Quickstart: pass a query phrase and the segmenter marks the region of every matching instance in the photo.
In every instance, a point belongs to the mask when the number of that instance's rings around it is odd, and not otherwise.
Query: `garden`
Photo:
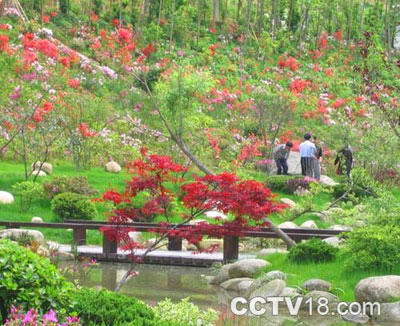
[[[0,322],[5,325],[225,326],[236,325],[397,325],[400,321],[400,8],[399,0],[369,1],[187,0],[0,0]],[[256,311],[239,313],[243,305],[232,305],[238,297],[249,301],[260,298]],[[377,304],[363,310],[338,313],[342,303]],[[302,300],[295,314],[282,302]],[[274,314],[273,298],[281,299],[279,315]]]

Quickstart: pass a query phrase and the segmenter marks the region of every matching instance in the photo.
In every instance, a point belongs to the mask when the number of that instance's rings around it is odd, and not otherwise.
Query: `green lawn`
[[[400,275],[400,266],[395,270],[388,272],[371,271],[367,272],[359,271],[346,271],[344,267],[344,258],[339,255],[334,262],[298,264],[288,261],[286,254],[274,254],[264,258],[272,264],[264,270],[267,271],[280,270],[288,274],[288,279],[287,284],[291,287],[297,287],[302,285],[307,280],[315,278],[322,279],[331,282],[335,295],[339,296],[342,301],[354,301],[354,290],[356,285],[360,280],[368,277],[391,274],[396,275]]]
[[[124,182],[129,176],[124,172],[117,174],[107,173],[101,168],[94,168],[89,170],[77,171],[71,164],[63,163],[53,165],[54,173],[50,176],[38,179],[39,183],[48,180],[55,176],[75,176],[79,175],[87,177],[91,186],[98,190],[100,194],[107,189],[113,189],[122,190],[124,186]],[[20,210],[19,197],[15,196],[16,200],[14,204],[0,206],[0,220],[5,221],[31,221],[32,217],[36,216],[40,217],[46,222],[59,222],[56,216],[52,213],[49,200],[44,200],[34,203],[27,213]],[[16,183],[24,180],[24,169],[23,165],[9,162],[0,162],[0,190],[12,192],[12,185]],[[58,230],[54,229],[38,229],[44,233],[46,239],[56,241],[62,243],[70,243],[72,240],[72,232],[62,229]],[[91,244],[99,244],[101,241],[101,237],[98,231],[88,231],[88,242]],[[98,215],[95,220],[106,220],[104,209],[102,205],[98,205]]]
[[[86,176],[91,186],[98,190],[100,194],[109,188],[113,189],[122,190],[124,186],[124,180],[129,178],[128,174],[124,171],[119,174],[106,173],[103,168],[93,168],[89,170],[85,170],[77,171],[72,164],[63,162],[53,164],[54,172],[50,177],[38,178],[38,182],[43,182],[57,176]],[[20,210],[20,198],[16,196],[16,200],[14,204],[0,206],[0,220],[5,221],[31,221],[32,217],[36,216],[40,217],[46,222],[59,222],[56,216],[52,213],[49,200],[44,200],[34,203],[27,213]],[[16,183],[24,180],[24,164],[8,162],[0,162],[0,190],[7,191],[14,193],[11,186]],[[62,243],[70,243],[72,240],[72,231],[49,229],[39,229],[45,235],[46,239],[56,241]],[[294,221],[299,225],[305,221],[311,219],[315,221],[320,228],[329,226],[314,215],[306,214]],[[97,231],[88,231],[87,238],[89,244],[101,244],[101,237]],[[317,199],[317,205],[322,209],[327,202],[331,199],[329,194],[322,194]],[[98,215],[95,220],[106,220],[105,211],[103,205],[98,205]],[[274,223],[278,224],[285,221],[278,213],[271,217]],[[298,197],[281,193],[277,193],[278,198],[286,197],[298,202]],[[262,173],[257,173],[248,177],[252,177],[262,182],[266,175]],[[145,237],[150,236],[146,234]]]

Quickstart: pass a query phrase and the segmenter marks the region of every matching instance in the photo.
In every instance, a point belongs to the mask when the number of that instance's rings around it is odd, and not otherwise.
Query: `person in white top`
[[[308,133],[304,135],[304,142],[300,144],[299,151],[300,149],[301,163],[302,175],[312,177],[313,175],[313,171],[314,161],[316,158],[316,147],[314,143],[310,141],[311,137],[312,137],[310,133]]]

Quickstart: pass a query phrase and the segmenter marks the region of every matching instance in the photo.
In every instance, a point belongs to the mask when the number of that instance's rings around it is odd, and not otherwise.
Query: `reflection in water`
[[[231,326],[347,326],[355,324],[345,322],[339,318],[325,317],[314,317],[305,316],[294,319],[293,317],[285,316],[265,316],[262,318],[235,318],[229,313],[228,304],[229,300],[227,295],[220,288],[209,285],[205,277],[206,276],[212,275],[212,270],[204,268],[184,267],[153,265],[138,265],[136,270],[140,274],[132,278],[121,288],[121,293],[134,296],[152,305],[166,298],[176,302],[186,297],[190,297],[192,302],[204,309],[212,308],[221,312],[221,319],[218,325]],[[118,282],[129,268],[128,264],[102,263],[93,268],[87,275],[82,275],[78,282],[83,286],[94,287],[101,287],[113,290]],[[398,325],[397,323],[392,323],[379,326],[393,326]],[[377,324],[368,323],[368,325],[378,326]]]

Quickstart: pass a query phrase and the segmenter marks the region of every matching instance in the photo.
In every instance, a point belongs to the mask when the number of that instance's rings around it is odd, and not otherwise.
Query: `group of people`
[[[312,136],[310,133],[304,134],[304,141],[300,145],[299,149],[301,158],[300,162],[302,175],[311,177],[319,181],[321,174],[321,164],[323,152],[322,148],[316,136]],[[288,162],[287,162],[290,152],[293,147],[293,143],[289,141],[285,144],[281,144],[277,146],[274,150],[274,159],[276,163],[277,169],[277,174],[280,175],[282,174],[287,175],[288,173]]]
[[[317,180],[320,180],[321,174],[321,165],[323,154],[322,144],[319,141],[316,136],[315,136],[308,133],[304,135],[304,140],[299,146],[301,169],[302,175],[311,177]],[[290,152],[293,147],[293,143],[289,141],[285,144],[281,144],[275,147],[273,154],[274,159],[276,163],[278,176],[282,174],[287,175],[289,170],[288,163],[288,159]],[[337,152],[337,155],[334,163],[337,167],[336,174],[341,175],[345,172],[347,176],[349,176],[353,167],[353,148],[349,145],[347,145]]]

